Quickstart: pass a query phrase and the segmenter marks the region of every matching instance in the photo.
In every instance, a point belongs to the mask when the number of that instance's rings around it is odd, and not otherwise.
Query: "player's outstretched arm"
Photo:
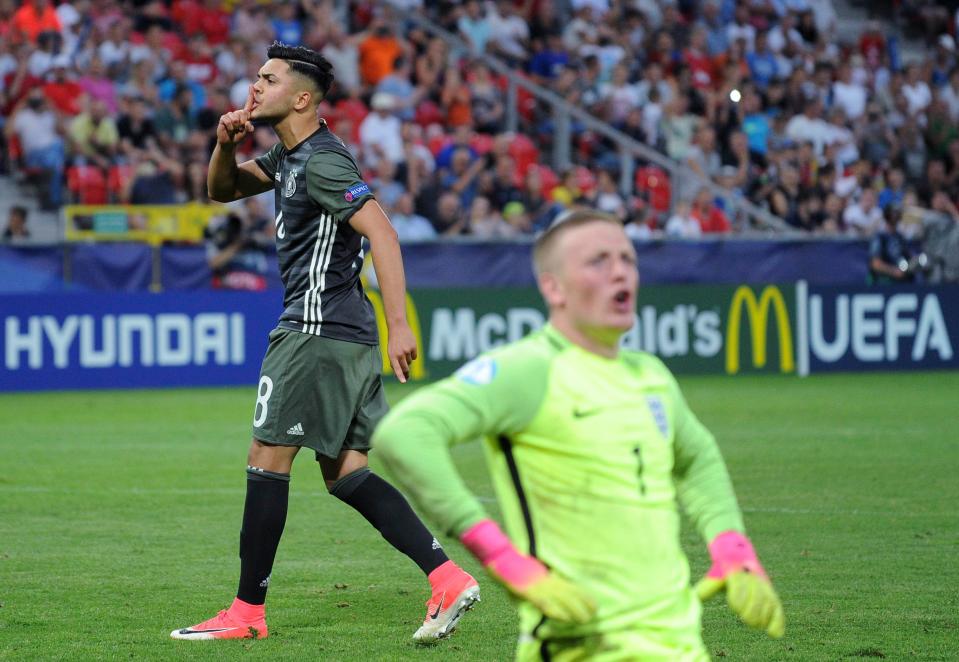
[[[226,113],[220,117],[217,127],[217,143],[211,156],[208,172],[208,194],[211,200],[222,202],[228,202],[267,191],[273,187],[273,180],[252,159],[237,165],[235,151],[236,145],[253,132],[254,128],[250,119],[252,110],[255,104],[253,86],[250,85],[246,102],[243,108]]]
[[[406,319],[406,295],[405,278],[400,247],[397,235],[384,211],[375,200],[369,200],[351,216],[349,222],[352,227],[370,241],[373,264],[383,301],[388,328],[387,354],[394,373],[400,382],[406,383],[410,373],[410,365],[417,357],[416,339]]]
[[[725,590],[729,607],[749,626],[766,631],[772,637],[781,638],[785,631],[784,611],[780,600],[758,558],[749,539],[739,531],[726,531],[715,537],[708,546],[713,566],[694,588],[700,600],[704,601]]]

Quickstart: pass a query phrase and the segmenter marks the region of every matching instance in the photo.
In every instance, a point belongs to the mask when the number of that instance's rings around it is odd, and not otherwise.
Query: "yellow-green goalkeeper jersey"
[[[688,561],[680,546],[680,503],[706,541],[725,530],[743,530],[742,520],[724,463],[712,435],[690,411],[671,372],[653,355],[622,350],[613,360],[585,351],[548,325],[523,340],[489,352],[462,367],[454,376],[422,389],[402,401],[380,424],[373,441],[394,477],[424,514],[456,537],[487,515],[476,497],[466,487],[454,466],[447,446],[481,437],[507,533],[517,547],[592,593],[599,606],[597,618],[586,626],[574,627],[545,623],[532,605],[520,605],[521,631],[541,637],[562,637],[634,627],[699,632],[699,605],[690,589]]]

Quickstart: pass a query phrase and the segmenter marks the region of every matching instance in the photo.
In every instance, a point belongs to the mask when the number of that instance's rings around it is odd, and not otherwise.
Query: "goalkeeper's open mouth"
[[[613,297],[613,307],[618,312],[632,312],[633,307],[633,293],[628,289],[624,288],[616,291]]]

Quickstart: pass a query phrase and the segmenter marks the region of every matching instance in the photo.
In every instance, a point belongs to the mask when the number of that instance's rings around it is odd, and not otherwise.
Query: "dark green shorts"
[[[262,364],[253,421],[253,437],[267,443],[311,448],[319,455],[336,458],[342,450],[368,450],[374,428],[388,410],[381,379],[381,356],[378,346],[335,340],[277,327],[270,333],[268,349]]]

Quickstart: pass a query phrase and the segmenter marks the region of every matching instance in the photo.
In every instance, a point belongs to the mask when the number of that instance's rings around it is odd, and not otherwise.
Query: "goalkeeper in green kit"
[[[747,537],[728,474],[714,438],[689,409],[672,374],[654,355],[619,349],[619,338],[633,325],[639,274],[634,250],[618,219],[595,211],[577,211],[564,216],[537,239],[533,251],[534,268],[549,311],[549,325],[520,341],[491,351],[465,365],[455,375],[405,398],[380,424],[373,441],[394,477],[423,513],[459,539],[519,601],[520,633],[516,659],[564,662],[568,660],[708,660],[700,632],[700,601],[725,590],[729,605],[745,623],[780,638],[784,632],[783,608]],[[452,461],[449,446],[482,437],[504,523],[505,534],[465,486]],[[690,586],[688,561],[680,545],[680,504],[708,545],[713,567],[695,587]]]

